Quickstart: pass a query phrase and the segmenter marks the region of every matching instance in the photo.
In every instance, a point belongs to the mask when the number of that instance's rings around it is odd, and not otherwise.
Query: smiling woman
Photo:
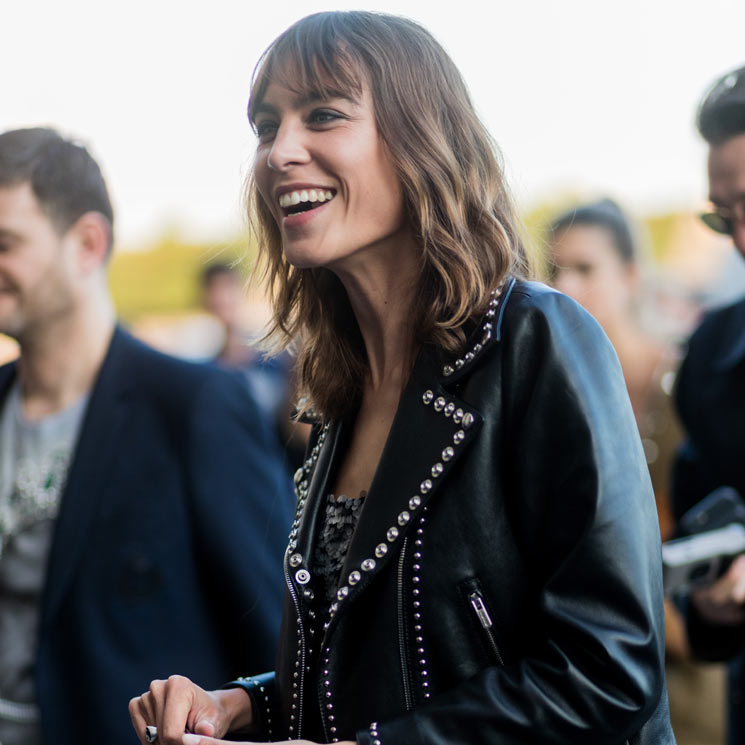
[[[341,319],[352,316],[350,300],[336,273],[323,270],[324,256],[306,257],[317,269],[299,272],[297,261],[286,262],[287,251],[303,249],[302,237],[312,229],[324,239],[313,246],[316,251],[340,249],[351,240],[356,250],[374,246],[379,257],[388,245],[387,269],[398,278],[399,287],[413,296],[411,327],[453,353],[465,352],[464,320],[485,310],[492,289],[508,271],[527,272],[528,261],[520,240],[496,147],[474,112],[466,86],[450,58],[414,22],[361,13],[348,28],[349,45],[335,33],[317,33],[313,27],[352,16],[318,14],[314,23],[297,24],[295,33],[281,36],[259,63],[248,112],[259,137],[256,166],[247,190],[268,275],[274,280],[276,320],[272,335],[282,345],[302,331],[314,340],[301,346],[300,367],[306,372],[309,385],[305,400],[331,415],[341,414],[358,397],[368,365],[355,323],[340,332],[327,324],[328,312]],[[303,172],[342,197],[334,206],[345,220],[278,220],[269,186],[296,174],[304,158],[309,160]],[[408,252],[395,249],[397,229],[418,244]],[[284,123],[272,96],[286,95]],[[288,246],[286,231],[297,227],[293,243]],[[392,234],[395,240],[380,244],[377,239]],[[294,106],[297,129],[288,117]],[[365,228],[354,216],[364,215]],[[317,305],[322,296],[326,312]]]
[[[274,42],[259,63],[248,111],[259,140],[247,196],[275,309],[270,335],[277,345],[298,344],[301,408],[315,426],[304,465],[296,474],[297,509],[286,552],[284,621],[276,670],[208,693],[181,676],[155,682],[129,705],[135,730],[144,744],[146,726],[157,726],[160,742],[215,744],[225,733],[254,739],[396,745],[489,743],[495,745],[672,744],[663,673],[663,622],[657,526],[654,501],[629,400],[615,354],[596,322],[570,299],[528,279],[530,273],[496,148],[473,109],[465,84],[449,57],[427,31],[405,18],[357,11],[315,14],[296,23]]]

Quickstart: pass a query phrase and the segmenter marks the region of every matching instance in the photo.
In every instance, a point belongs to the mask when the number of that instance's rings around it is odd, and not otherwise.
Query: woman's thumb
[[[194,727],[194,733],[203,736],[214,737],[216,729],[212,720],[208,718],[198,720]]]

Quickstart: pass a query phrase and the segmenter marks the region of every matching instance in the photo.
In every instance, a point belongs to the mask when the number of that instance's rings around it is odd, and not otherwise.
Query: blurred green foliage
[[[138,250],[126,250],[115,252],[110,269],[110,283],[119,316],[128,322],[150,314],[190,312],[200,307],[200,276],[204,269],[212,262],[235,263],[246,279],[255,260],[255,251],[245,235],[219,243],[194,243],[181,238],[176,230],[171,230],[151,245]],[[552,219],[561,212],[583,201],[575,193],[565,193],[552,200],[541,203],[520,215],[525,227],[524,236],[528,251],[535,258],[540,277],[546,278],[546,230]],[[664,263],[675,249],[676,228],[680,217],[676,212],[639,218],[644,251],[652,261]]]
[[[109,272],[110,285],[119,316],[126,321],[132,321],[144,315],[190,311],[200,307],[200,276],[209,264],[216,262],[236,265],[246,279],[255,257],[246,237],[240,237],[221,243],[194,243],[183,240],[176,231],[171,231],[149,246],[139,250],[114,251]]]
[[[536,262],[536,267],[539,273],[539,278],[545,280],[549,274],[546,259],[547,250],[546,233],[550,223],[560,213],[581,202],[575,195],[566,194],[556,199],[540,203],[525,212],[520,216],[525,227],[528,250]]]
[[[648,216],[642,221],[647,231],[647,249],[652,260],[659,263],[663,263],[670,259],[676,248],[675,241],[679,234],[679,225],[681,216],[678,212],[658,215]]]

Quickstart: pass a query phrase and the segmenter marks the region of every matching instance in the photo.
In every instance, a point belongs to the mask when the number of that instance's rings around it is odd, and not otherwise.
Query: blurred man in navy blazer
[[[179,672],[213,687],[240,674],[272,667],[280,617],[281,559],[291,518],[291,495],[269,432],[239,375],[174,359],[140,344],[117,325],[105,275],[111,249],[113,213],[101,171],[86,149],[47,129],[26,129],[0,134],[0,331],[19,341],[20,360],[0,368],[0,741],[4,745],[62,745],[87,741],[116,745],[136,742],[126,705],[151,679]]]

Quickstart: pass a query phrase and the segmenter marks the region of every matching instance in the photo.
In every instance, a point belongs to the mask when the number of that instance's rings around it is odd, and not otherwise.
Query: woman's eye
[[[255,129],[257,136],[261,139],[265,139],[272,136],[276,130],[277,126],[276,123],[270,120],[265,120],[257,123],[256,122]]]
[[[342,118],[341,114],[332,110],[321,109],[319,110],[314,110],[309,117],[309,121],[314,124],[323,124]]]

